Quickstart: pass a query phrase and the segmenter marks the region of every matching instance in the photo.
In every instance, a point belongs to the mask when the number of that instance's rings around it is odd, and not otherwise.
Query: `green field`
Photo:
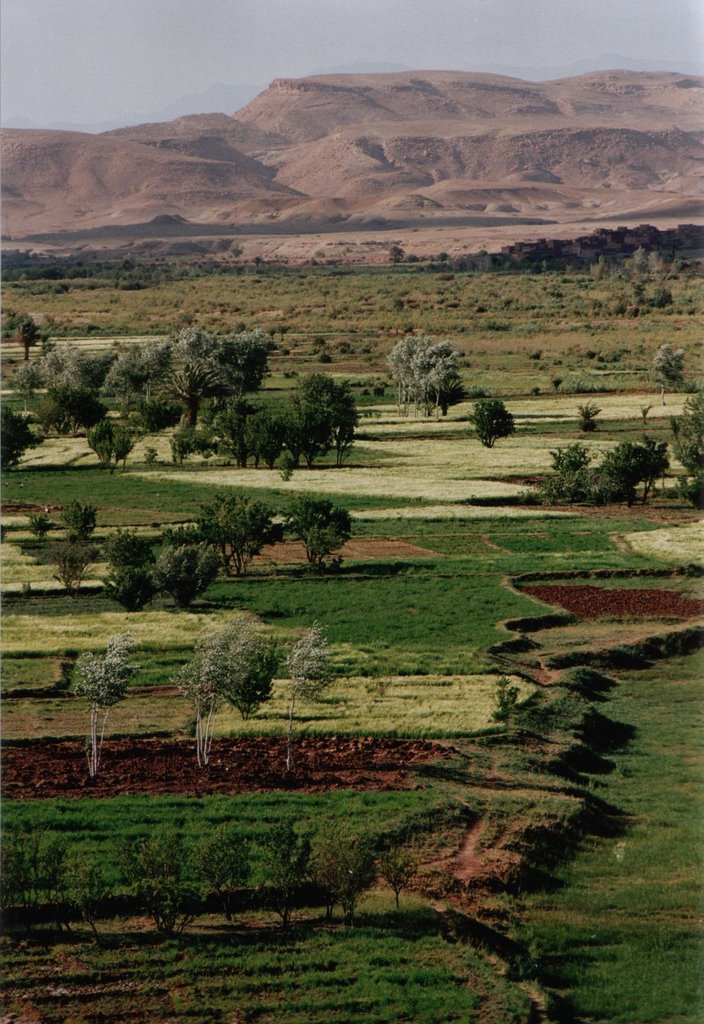
[[[521,592],[521,573],[603,588],[655,588],[701,598],[702,533],[696,512],[679,497],[677,460],[646,505],[545,506],[536,487],[558,446],[582,440],[596,457],[644,434],[672,442],[670,418],[682,413],[683,392],[660,404],[651,373],[653,353],[665,341],[685,348],[689,389],[699,362],[701,289],[696,273],[672,273],[673,305],[625,317],[633,286],[628,275],[439,273],[407,267],[364,271],[327,268],[223,275],[167,274],[134,291],[116,288],[114,277],[66,280],[66,290],[38,280],[12,280],[5,287],[6,307],[47,319],[54,338],[94,352],[191,324],[223,331],[263,325],[279,344],[257,401],[276,410],[295,392],[300,375],[315,369],[350,379],[362,414],[353,451],[342,468],[328,455],[284,480],[279,469],[238,469],[224,456],[171,463],[169,430],[140,440],[122,473],[102,470],[84,435],[50,437],[3,476],[3,738],[8,748],[32,752],[34,740],[84,740],[89,705],[74,693],[74,660],[125,629],[134,633],[138,671],[108,719],[104,741],[157,736],[193,743],[194,711],[173,681],[202,634],[244,616],[285,655],[307,627],[318,621],[330,645],[331,684],[318,700],[302,699],[296,708],[296,736],[438,739],[451,748],[446,759],[407,768],[403,789],[307,791],[303,788],[211,795],[4,799],[2,823],[7,835],[38,827],[105,865],[114,897],[127,898],[120,869],[121,846],[170,825],[189,846],[227,822],[253,845],[249,901],[230,924],[208,909],[177,938],[164,938],[134,907],[98,921],[102,947],[92,945],[85,921],[60,934],[49,921],[10,926],[1,944],[5,1013],[65,1024],[150,1020],[206,1022],[408,1022],[694,1024],[702,1000],[696,989],[698,851],[701,847],[700,659],[696,655],[579,677],[553,668],[551,657],[607,656],[629,644],[695,624],[660,617],[543,620],[559,611]],[[53,548],[64,536],[57,509],[77,499],[98,506],[98,547],[119,528],[135,528],[160,551],[164,526],[195,520],[203,505],[222,492],[259,497],[283,518],[301,493],[327,498],[352,512],[352,539],[339,565],[318,574],[288,548],[272,548],[240,577],[222,574],[184,611],[162,593],[142,611],[129,613],[103,591],[106,557],[99,553],[77,598],[67,597],[54,577]],[[260,896],[266,872],[260,854],[268,829],[284,821],[311,835],[330,822],[370,835],[376,853],[389,841],[413,842],[420,863],[398,911],[381,876],[362,899],[354,928],[327,922],[321,905],[300,905],[288,934]],[[460,352],[464,385],[504,398],[516,421],[516,434],[486,449],[470,431],[471,400],[438,417],[399,416],[384,358],[404,332],[418,328],[451,340]],[[282,660],[271,699],[245,721],[227,705],[214,718],[215,737],[285,736],[290,685]],[[9,342],[3,382],[9,406],[23,408],[11,382],[21,351]],[[602,409],[596,433],[579,433],[576,407],[590,399]],[[27,512],[48,506],[54,528],[42,542],[30,534]],[[500,677],[517,686],[515,707],[497,718]],[[144,463],[146,447],[157,448],[157,464]],[[617,578],[585,574],[618,569]]]

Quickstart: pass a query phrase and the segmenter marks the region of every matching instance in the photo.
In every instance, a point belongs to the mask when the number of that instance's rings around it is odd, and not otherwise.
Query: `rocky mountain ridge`
[[[704,162],[704,79],[670,73],[597,72],[542,84],[488,74],[426,71],[279,79],[236,114],[188,115],[166,123],[140,125],[92,135],[78,132],[7,129],[2,132],[3,234],[16,239],[38,234],[141,224],[166,215],[203,225],[241,225],[262,230],[313,231],[404,223],[460,222],[496,216],[521,223],[602,220],[643,214],[691,219],[700,215]]]

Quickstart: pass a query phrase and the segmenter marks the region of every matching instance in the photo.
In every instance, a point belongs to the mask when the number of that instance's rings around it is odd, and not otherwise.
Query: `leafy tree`
[[[336,457],[336,466],[341,466],[351,451],[359,418],[356,402],[349,382],[343,381],[338,384],[333,381],[331,391],[329,407],[331,426],[331,438]]]
[[[281,539],[282,529],[280,525],[273,522],[273,511],[264,503],[256,499],[225,494],[220,494],[210,503],[201,507],[201,513],[198,519],[198,527],[204,540],[219,549],[223,564],[228,573],[233,565],[237,575],[245,573],[253,557],[260,552],[263,546]]]
[[[287,928],[290,921],[295,895],[307,878],[310,856],[310,842],[308,838],[297,836],[292,825],[287,822],[275,825],[265,835],[261,842],[260,859],[261,872],[264,879],[264,895],[267,902],[281,918],[283,929]]]
[[[330,403],[332,399],[332,380],[327,374],[313,373],[303,379],[298,391],[290,400],[284,417],[285,443],[297,463],[301,455],[305,459],[307,467],[311,468],[316,458],[324,454],[330,449],[332,442],[332,419],[330,409]]]
[[[287,521],[287,525],[297,539],[302,540],[305,545],[308,562],[322,571],[325,558],[342,547],[351,535],[351,517],[347,510],[333,505],[330,501],[303,495],[293,500]]]
[[[89,503],[84,503],[74,500],[65,506],[59,517],[67,529],[67,539],[72,542],[80,542],[88,540],[96,528],[97,512],[97,507]]]
[[[255,416],[250,417],[247,424],[249,441],[255,462],[255,466],[259,467],[259,462],[263,461],[268,469],[273,469],[277,458],[281,455],[284,441],[284,425],[280,417],[260,408]]]
[[[217,355],[229,394],[236,398],[258,390],[268,372],[268,356],[273,347],[271,338],[260,329],[232,333],[220,342]]]
[[[179,608],[187,608],[216,579],[220,560],[207,543],[165,547],[159,554],[154,569],[154,578],[157,588],[169,594]]]
[[[582,432],[594,432],[597,428],[596,418],[602,410],[592,403],[587,403],[582,405],[578,406],[579,423],[579,427]]]
[[[109,883],[103,864],[98,860],[82,854],[75,856],[68,867],[68,899],[70,905],[90,927],[97,945],[101,944],[96,925],[106,900],[110,893]]]
[[[164,380],[164,392],[185,406],[186,426],[195,428],[202,399],[207,398],[241,398],[243,394],[258,389],[268,369],[268,354],[271,348],[271,340],[261,331],[240,332],[221,339],[206,331],[189,328],[179,333],[173,340],[173,355],[179,366],[168,373]]]
[[[148,837],[125,843],[122,850],[121,869],[126,882],[130,885],[138,900],[152,919],[157,930],[169,936],[179,934],[202,912],[195,885],[188,880],[189,856],[181,837],[175,830],[161,829]]]
[[[98,354],[91,355],[75,346],[63,346],[59,348],[53,347],[45,351],[39,363],[39,368],[47,387],[74,390],[86,390],[94,394],[102,388],[115,357],[114,353],[109,351]]]
[[[90,708],[90,726],[87,756],[90,777],[94,777],[97,773],[101,758],[105,726],[110,709],[125,698],[129,681],[139,667],[130,661],[134,644],[134,637],[131,632],[116,633],[108,639],[104,656],[99,656],[91,652],[85,652],[78,659],[75,670],[77,678],[75,694],[88,700]]]
[[[401,891],[409,886],[417,874],[419,863],[419,859],[416,851],[410,848],[397,845],[392,845],[382,852],[378,861],[379,873],[384,879],[394,892],[396,908],[399,909],[399,899]]]
[[[297,701],[301,698],[312,700],[319,700],[330,683],[328,644],[318,624],[316,623],[306,631],[290,653],[287,663],[290,680],[290,694],[287,737],[287,752],[286,767],[289,772],[293,766],[293,728]]]
[[[485,447],[491,448],[498,439],[510,436],[515,432],[515,426],[513,416],[506,408],[503,402],[497,399],[484,399],[476,402],[473,412],[469,418],[480,441]]]
[[[67,595],[73,599],[77,598],[82,583],[91,564],[96,560],[97,554],[96,548],[83,542],[77,542],[67,539],[53,547],[52,560],[57,570],[54,577],[65,588]]]
[[[653,372],[655,379],[661,390],[661,403],[665,406],[665,390],[678,390],[684,382],[684,363],[685,353],[683,349],[674,350],[670,344],[663,344],[656,353],[653,360]]]
[[[221,634],[214,634],[197,641],[194,656],[187,664],[183,666],[174,678],[174,682],[193,705],[196,717],[195,726],[196,754],[199,768],[208,765],[213,738],[213,719],[224,700],[226,680],[227,662],[225,654],[226,642]]]
[[[119,529],[105,541],[104,550],[110,564],[115,567],[151,565],[154,561],[154,555],[151,541],[146,537],[140,536],[136,531]]]
[[[222,824],[196,846],[194,853],[194,861],[197,872],[217,895],[227,920],[231,922],[233,915],[233,891],[239,886],[245,885],[250,875],[249,848],[247,843],[236,831],[226,824]]]
[[[686,475],[680,483],[680,489],[683,496],[697,508],[704,508],[704,391],[700,391],[695,395],[689,397],[685,403],[682,416],[672,421],[675,454],[686,470]]]
[[[205,433],[189,427],[185,427],[175,432],[171,439],[172,460],[180,466],[190,455],[199,454],[207,459],[213,454],[215,447],[213,440]]]
[[[33,398],[36,391],[44,385],[44,380],[41,371],[36,362],[27,362],[20,365],[15,371],[12,378],[12,388],[22,396],[25,406],[25,413],[27,410],[27,402]]]
[[[106,542],[105,551],[109,564],[109,574],[105,581],[105,593],[131,612],[140,610],[150,602],[156,592],[156,588],[151,568],[155,558],[150,541],[132,531],[119,530]]]
[[[97,399],[93,390],[85,387],[70,387],[66,385],[57,385],[48,389],[47,395],[37,407],[36,415],[46,432],[53,431],[59,434],[76,434],[82,429],[90,429],[107,416],[107,407]]]
[[[142,610],[154,597],[156,593],[156,587],[152,572],[147,569],[134,566],[126,566],[112,569],[105,581],[105,595],[118,603],[129,612],[136,612]]]
[[[2,909],[17,908],[22,912],[26,929],[29,930],[32,911],[40,905],[52,904],[57,925],[67,924],[67,877],[66,864],[67,850],[65,841],[39,825],[26,825],[18,828],[4,828],[1,852],[2,898]]]
[[[585,445],[581,443],[575,443],[551,452],[553,472],[541,483],[541,492],[545,500],[550,503],[564,501],[572,503],[591,500],[593,488],[593,472],[590,468],[592,457]]]
[[[121,462],[124,470],[127,458],[134,446],[134,436],[124,427],[116,424],[105,418],[88,431],[88,445],[96,453],[102,466],[106,467],[112,475],[117,467]]]
[[[24,416],[14,411],[5,403],[0,414],[0,430],[2,444],[0,450],[0,461],[3,469],[10,469],[18,464],[27,450],[35,447],[41,443],[43,438],[34,434]]]
[[[254,447],[250,423],[256,412],[256,408],[242,398],[226,403],[223,409],[215,417],[213,425],[218,444],[218,449],[226,454],[234,456],[238,467],[245,468],[249,457],[252,453]]]
[[[643,484],[642,502],[645,504],[656,480],[663,476],[669,467],[668,446],[666,441],[658,442],[653,438],[644,436],[642,443],[626,441],[620,443],[612,450],[606,453],[599,468],[599,476],[601,485],[604,489],[606,500],[626,500],[629,507],[635,503],[637,486]]]
[[[105,381],[106,389],[115,394],[125,405],[141,395],[145,403],[150,404],[154,390],[164,379],[169,369],[172,355],[172,344],[168,341],[151,341],[143,345],[131,345],[119,354],[111,366]]]
[[[168,428],[176,426],[181,418],[181,411],[178,405],[155,398],[143,398],[138,404],[136,413],[137,423],[146,433],[157,433]]]
[[[343,825],[329,827],[318,834],[312,844],[310,861],[312,879],[326,891],[326,906],[328,919],[332,919],[332,911],[335,903],[341,904],[345,923],[349,925],[353,924],[355,910],[360,896],[372,886],[376,877],[375,863],[370,843],[367,839],[354,833],[350,828]]]

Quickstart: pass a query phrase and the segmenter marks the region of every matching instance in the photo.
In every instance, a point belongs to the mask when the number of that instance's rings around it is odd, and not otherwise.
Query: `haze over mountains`
[[[253,230],[298,232],[404,224],[547,221],[701,219],[704,170],[704,78],[668,72],[593,72],[573,78],[539,83],[495,75],[458,72],[406,71],[277,80],[235,115],[201,114],[100,133],[3,129],[3,233],[15,239],[33,235],[145,223],[164,215],[213,226],[241,225]]]

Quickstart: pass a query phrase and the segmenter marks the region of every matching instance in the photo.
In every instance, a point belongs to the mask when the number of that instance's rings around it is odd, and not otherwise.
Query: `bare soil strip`
[[[208,767],[198,769],[193,741],[130,740],[110,741],[105,747],[98,775],[89,779],[83,743],[71,741],[39,741],[19,746],[7,746],[3,753],[2,796],[15,799],[105,797],[132,794],[185,794],[230,793],[283,789],[309,792],[335,789],[378,790],[403,789],[417,784],[413,771],[418,766],[447,757],[453,748],[427,741],[382,740],[370,738],[302,738],[294,742],[294,769],[286,771],[286,739],[254,738],[215,741]]]

